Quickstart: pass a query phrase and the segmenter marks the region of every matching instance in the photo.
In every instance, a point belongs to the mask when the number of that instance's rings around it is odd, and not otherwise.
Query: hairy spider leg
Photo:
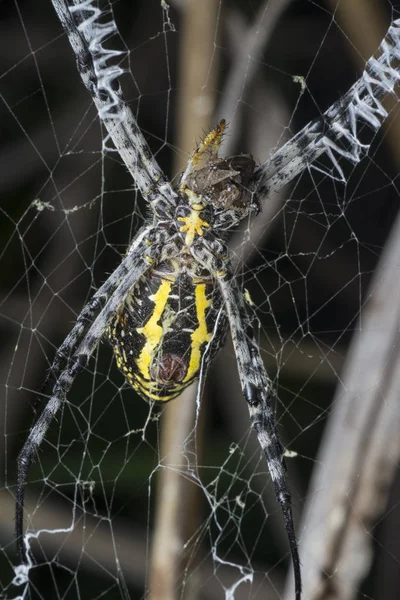
[[[122,69],[115,65],[111,66],[104,58],[117,57],[121,52],[106,50],[101,47],[104,39],[117,32],[116,26],[113,20],[107,24],[95,22],[101,16],[101,10],[87,2],[75,2],[75,5],[70,5],[64,0],[52,0],[54,8],[67,35],[77,59],[76,63],[83,82],[89,92],[101,118],[118,152],[132,176],[142,195],[146,197],[149,190],[153,188],[155,183],[159,194],[167,205],[173,208],[178,200],[177,195],[161,170],[150,149],[123,94],[118,79],[123,73]],[[89,21],[91,26],[87,26]]]
[[[217,126],[208,133],[200,143],[189,160],[181,179],[179,188],[181,192],[184,190],[186,181],[188,177],[192,172],[194,168],[198,163],[203,154],[208,150],[211,150],[212,156],[216,158],[218,156],[218,152],[226,126],[226,120],[222,119]]]
[[[66,366],[61,372],[53,388],[51,396],[39,417],[33,426],[17,460],[18,469],[17,474],[16,503],[16,532],[18,556],[21,562],[26,562],[26,554],[23,539],[23,516],[24,490],[29,470],[36,451],[42,442],[52,420],[59,409],[79,372],[83,370],[104,333],[111,317],[123,302],[128,292],[151,267],[154,261],[149,255],[149,247],[144,240],[134,250],[129,252],[126,258],[125,268],[127,269],[126,275],[117,287],[85,335],[73,357],[68,362]],[[153,253],[157,254],[161,248],[153,245]]]
[[[89,327],[93,321],[97,312],[107,301],[118,285],[127,275],[136,256],[135,250],[143,243],[143,240],[148,238],[151,234],[153,226],[147,226],[142,229],[135,238],[121,262],[99,289],[95,293],[89,302],[85,306],[77,318],[74,326],[61,345],[57,350],[48,374],[41,388],[41,392],[45,389],[51,378],[56,379],[61,371],[63,361],[70,358],[80,338]],[[42,401],[39,396],[37,402]]]
[[[232,277],[225,273],[216,277],[219,286],[223,297],[225,306],[229,319],[232,340],[238,366],[238,371],[243,394],[248,405],[252,428],[257,433],[258,440],[265,457],[274,487],[276,498],[281,506],[292,558],[295,581],[295,594],[296,600],[300,600],[302,586],[299,553],[295,534],[291,503],[291,497],[286,480],[283,450],[276,427],[271,401],[273,393],[273,388],[263,363],[257,343],[254,337],[254,332],[241,291]]]

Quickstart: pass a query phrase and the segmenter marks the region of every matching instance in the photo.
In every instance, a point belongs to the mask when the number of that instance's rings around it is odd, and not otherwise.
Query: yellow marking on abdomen
[[[172,390],[165,395],[161,395],[158,391],[152,392],[138,384],[138,380],[132,381],[132,387],[143,397],[147,400],[154,400],[160,402],[167,402],[177,397],[186,386],[181,386],[177,388]],[[153,385],[154,388],[154,382]]]
[[[198,323],[198,326],[191,335],[191,353],[189,366],[185,377],[182,382],[183,383],[190,381],[199,372],[201,364],[201,348],[204,343],[208,343],[211,338],[211,334],[207,328],[206,317],[205,313],[207,308],[211,305],[211,300],[207,300],[205,291],[206,285],[204,284],[195,285],[195,304]]]
[[[167,303],[172,286],[172,282],[163,279],[160,286],[155,294],[150,298],[155,304],[153,313],[144,327],[137,328],[137,333],[145,335],[146,342],[137,360],[137,366],[143,377],[147,379],[151,379],[150,374],[150,366],[154,355],[154,351],[162,338],[163,332],[163,327],[158,324]]]

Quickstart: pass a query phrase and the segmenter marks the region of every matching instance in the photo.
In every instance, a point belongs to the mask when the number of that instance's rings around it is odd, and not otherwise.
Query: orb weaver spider
[[[394,21],[380,48],[380,57],[369,60],[362,76],[346,95],[300,132],[263,165],[257,168],[250,154],[220,158],[218,152],[226,124],[223,119],[203,140],[191,157],[177,187],[171,185],[155,160],[123,96],[117,79],[123,72],[119,66],[109,66],[108,60],[120,54],[103,48],[102,43],[117,30],[114,21],[107,23],[96,21],[103,13],[88,0],[70,5],[64,0],[52,1],[77,57],[78,69],[116,148],[152,212],[152,217],[131,242],[125,257],[80,313],[73,328],[56,353],[50,372],[55,381],[50,398],[33,427],[19,455],[16,500],[16,531],[19,557],[23,563],[26,559],[23,531],[24,489],[30,465],[54,417],[80,371],[84,368],[103,336],[107,335],[113,347],[117,363],[128,381],[145,400],[164,402],[174,398],[197,378],[222,345],[226,331],[230,328],[243,394],[249,409],[250,421],[265,456],[278,501],[281,505],[293,563],[296,600],[301,598],[301,570],[292,514],[290,495],[286,481],[282,447],[277,432],[271,401],[273,390],[261,358],[246,300],[233,275],[226,243],[226,233],[241,220],[260,211],[260,198],[284,185],[324,153],[330,158],[339,180],[345,180],[337,156],[357,163],[368,150],[368,145],[359,141],[357,123],[362,120],[375,132],[388,114],[378,99],[392,91],[400,76],[391,62],[400,56],[399,39],[400,21]],[[199,159],[205,159],[204,167],[199,167]]]

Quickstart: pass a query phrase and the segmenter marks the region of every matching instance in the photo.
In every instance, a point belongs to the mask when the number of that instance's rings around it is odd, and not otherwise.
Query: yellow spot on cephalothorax
[[[203,209],[204,205],[200,202],[198,201],[202,199],[202,196],[191,190],[187,187],[183,186],[181,190],[187,197],[189,204],[194,210],[198,210],[199,211]]]
[[[191,353],[189,365],[186,375],[182,383],[190,381],[200,371],[201,363],[201,349],[203,344],[209,342],[211,338],[211,333],[207,330],[206,315],[206,310],[211,304],[211,300],[207,299],[205,291],[206,285],[204,284],[198,284],[195,289],[195,303],[198,326],[191,335]]]
[[[151,362],[154,356],[154,352],[162,337],[163,333],[163,327],[159,323],[165,308],[172,286],[172,282],[164,280],[162,280],[160,286],[155,294],[151,298],[154,303],[154,311],[144,327],[137,328],[137,332],[145,336],[146,340],[145,344],[137,360],[137,365],[140,372],[146,379],[150,379],[150,370]]]
[[[208,228],[209,224],[205,221],[201,219],[199,211],[193,209],[190,214],[186,217],[178,217],[178,221],[185,223],[179,228],[181,232],[186,232],[185,242],[189,247],[193,242],[196,234],[203,237],[203,228]]]

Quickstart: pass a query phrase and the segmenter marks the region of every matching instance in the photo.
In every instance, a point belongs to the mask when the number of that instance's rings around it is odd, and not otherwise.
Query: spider
[[[293,564],[296,600],[301,600],[301,570],[281,445],[277,431],[272,407],[273,389],[260,355],[245,297],[234,276],[226,243],[227,232],[242,220],[258,213],[261,197],[280,188],[324,154],[332,161],[334,179],[346,181],[337,157],[356,163],[368,152],[368,145],[360,141],[358,135],[359,121],[375,133],[388,114],[378,99],[392,92],[400,77],[397,72],[400,21],[394,21],[380,47],[378,59],[369,60],[361,77],[345,95],[322,115],[308,125],[259,168],[249,154],[220,158],[218,154],[226,124],[224,120],[204,138],[189,160],[176,188],[167,180],[153,156],[121,91],[118,80],[124,70],[108,61],[121,53],[103,47],[104,41],[117,32],[112,12],[103,12],[89,0],[51,0],[77,57],[77,67],[98,111],[99,117],[115,147],[132,176],[138,190],[148,202],[152,216],[133,240],[120,264],[81,311],[73,328],[57,351],[45,385],[52,376],[55,382],[49,399],[33,427],[19,455],[16,494],[16,534],[19,559],[26,564],[28,547],[23,535],[23,513],[24,489],[30,466],[51,422],[77,377],[105,335],[113,346],[117,364],[131,386],[145,399],[152,402],[165,402],[173,399],[202,374],[223,343],[228,329],[231,333],[243,394],[249,409],[251,426],[256,433],[267,463],[277,498],[282,510]]]
[[[117,364],[131,386],[148,402],[166,402],[176,397],[201,374],[223,343],[226,332],[230,328],[243,395],[248,405],[251,423],[266,459],[278,502],[281,506],[293,564],[296,600],[301,600],[301,570],[292,514],[291,498],[286,481],[282,447],[277,431],[272,405],[273,389],[262,361],[245,298],[233,274],[226,242],[228,231],[245,218],[258,213],[260,206],[256,191],[255,162],[249,154],[220,158],[218,154],[226,124],[224,119],[204,138],[190,158],[176,188],[167,180],[153,156],[124,98],[118,82],[122,69],[106,62],[120,53],[103,48],[102,43],[117,31],[114,21],[105,22],[103,13],[88,0],[70,5],[64,0],[53,0],[53,4],[76,55],[78,69],[112,141],[150,208],[152,216],[132,241],[122,261],[81,311],[74,326],[57,351],[47,379],[55,379],[51,395],[33,426],[18,458],[16,501],[16,533],[18,554],[21,562],[27,562],[28,547],[23,535],[23,514],[24,490],[30,466],[53,418],[64,401],[77,376],[85,367],[103,337],[107,337],[113,348]]]
[[[293,561],[296,585],[296,600],[301,598],[300,565],[292,515],[290,495],[286,481],[282,446],[277,432],[271,403],[272,387],[261,358],[246,305],[246,300],[233,275],[226,243],[227,232],[244,218],[261,210],[256,195],[249,187],[256,165],[250,154],[219,158],[218,152],[226,123],[222,121],[204,138],[190,159],[170,205],[162,201],[162,181],[154,182],[146,197],[153,214],[152,222],[145,225],[131,243],[124,259],[81,312],[74,327],[57,352],[50,373],[57,378],[51,397],[31,431],[18,459],[16,515],[16,529],[19,557],[24,561],[26,553],[23,543],[23,510],[24,488],[31,462],[46,433],[52,419],[80,371],[87,365],[88,360],[103,336],[107,336],[113,348],[117,364],[131,386],[147,401],[166,402],[176,397],[199,376],[222,345],[229,324],[234,347],[242,389],[249,408],[251,425],[256,432],[267,462],[277,499],[281,505]],[[206,160],[203,167],[197,168],[202,157]],[[66,358],[66,367],[60,367]]]

